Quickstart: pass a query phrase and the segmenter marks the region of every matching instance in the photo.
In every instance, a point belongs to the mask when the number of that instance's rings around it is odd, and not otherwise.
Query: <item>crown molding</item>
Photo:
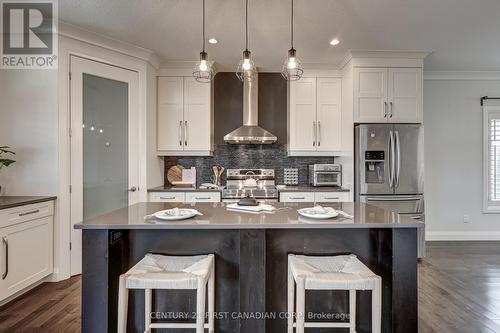
[[[165,61],[160,63],[158,70],[158,76],[192,76],[193,71],[198,61],[173,61],[171,62]],[[218,72],[217,64],[213,61],[209,61],[213,69],[215,74]]]
[[[424,80],[464,80],[491,81],[495,81],[500,80],[500,71],[424,71]]]
[[[415,63],[422,62],[431,52],[423,51],[412,51],[390,50],[361,50],[351,50],[347,51],[345,55],[339,64],[339,68],[344,68],[351,60],[356,59],[400,59],[413,60],[418,61]]]
[[[144,48],[116,39],[97,33],[90,31],[63,21],[59,21],[59,35],[62,36],[80,41],[103,48],[140,59],[145,61],[152,65],[154,68],[158,69],[160,65],[160,60],[154,51]]]

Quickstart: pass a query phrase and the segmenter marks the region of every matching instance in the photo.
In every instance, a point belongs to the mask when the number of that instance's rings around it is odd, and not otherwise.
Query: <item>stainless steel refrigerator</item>
[[[423,149],[423,129],[422,125],[404,124],[360,124],[355,127],[355,197],[358,201],[381,207],[392,212],[395,219],[402,214],[418,220],[425,221],[424,214],[424,172]],[[419,240],[418,256],[422,258],[425,254],[425,232],[423,228],[418,234]]]

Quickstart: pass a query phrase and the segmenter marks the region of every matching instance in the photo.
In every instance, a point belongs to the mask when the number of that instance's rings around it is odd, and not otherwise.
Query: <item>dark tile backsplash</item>
[[[299,184],[304,185],[308,183],[308,165],[316,163],[334,163],[334,157],[289,157],[287,154],[286,146],[281,144],[263,145],[238,145],[220,144],[215,146],[214,157],[165,157],[165,176],[168,169],[174,165],[179,164],[187,168],[194,166],[197,170],[197,185],[207,182],[211,182],[212,166],[216,165],[220,165],[227,169],[230,168],[275,168],[277,184],[283,184],[284,179],[284,168],[299,168]],[[223,177],[223,183],[225,180],[225,171]],[[168,184],[167,178],[164,184]]]

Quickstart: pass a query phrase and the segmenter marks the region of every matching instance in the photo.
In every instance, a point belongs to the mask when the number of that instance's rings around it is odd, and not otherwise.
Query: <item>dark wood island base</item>
[[[376,274],[382,277],[382,332],[417,333],[417,227],[364,227],[322,228],[316,225],[312,228],[267,228],[261,224],[254,228],[198,228],[180,229],[122,228],[118,226],[105,228],[87,228],[82,223],[83,235],[82,328],[83,333],[116,332],[118,283],[119,275],[126,271],[150,252],[168,255],[190,255],[214,253],[216,257],[216,333],[265,333],[286,332],[287,276],[287,253],[311,255],[335,255],[353,253]],[[194,312],[196,301],[194,291],[155,291],[153,298],[154,318],[166,318],[169,314],[177,321],[182,321],[181,314]],[[306,297],[306,321],[309,314],[322,321],[321,316],[348,314],[348,293],[341,291],[308,291]],[[144,332],[144,293],[138,289],[130,292],[128,324],[128,332]],[[357,333],[371,332],[371,294],[367,291],[357,293]],[[331,332],[331,329],[310,329],[306,332],[316,333]],[[168,332],[183,333],[187,330],[168,330]]]

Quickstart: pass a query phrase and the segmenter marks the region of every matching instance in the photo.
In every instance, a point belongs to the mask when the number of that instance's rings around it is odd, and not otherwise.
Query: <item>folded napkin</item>
[[[243,211],[250,212],[272,212],[276,210],[274,206],[267,204],[260,203],[258,206],[241,206],[236,203],[231,203],[233,204],[227,204],[226,207],[229,210]]]

